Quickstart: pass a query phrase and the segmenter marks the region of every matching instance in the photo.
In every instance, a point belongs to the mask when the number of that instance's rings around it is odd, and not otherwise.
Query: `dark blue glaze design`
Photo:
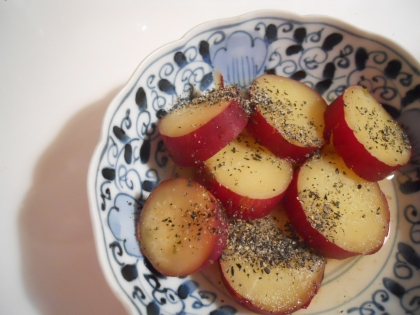
[[[405,314],[409,315],[413,315],[417,314],[420,310],[420,285],[407,289],[405,288],[395,280],[388,278],[384,278],[383,281],[384,286],[394,295],[400,300],[400,304]]]
[[[121,128],[117,126],[114,126],[113,128],[113,132],[117,139],[123,142],[126,142],[128,139],[127,135],[126,135],[124,130]]]
[[[188,64],[185,54],[179,51],[180,52],[175,53],[174,58],[175,63],[181,68]]]
[[[306,36],[307,33],[305,28],[303,27],[299,27],[301,28],[296,28],[294,32],[293,37],[294,38],[296,42],[301,44],[305,40]]]
[[[416,270],[420,270],[420,256],[414,249],[411,245],[401,242],[398,244],[398,248],[399,252],[404,259],[408,263],[412,265]]]
[[[366,49],[362,47],[358,48],[355,54],[355,59],[356,69],[359,71],[361,71],[365,69],[367,61],[368,61],[369,57],[368,53]]]
[[[199,52],[202,57],[203,61],[204,61],[209,64],[211,64],[211,62],[209,50],[209,46],[210,46],[208,42],[203,40],[203,41],[200,42],[199,47]]]
[[[174,86],[166,79],[161,79],[158,84],[160,90],[168,94],[176,94],[176,91]]]
[[[111,168],[106,168],[102,169],[102,176],[106,179],[111,181],[115,179],[115,169]]]
[[[277,40],[277,29],[276,25],[272,24],[271,24],[269,25],[268,25],[265,31],[265,40],[269,43],[273,42],[273,41]]]
[[[181,299],[185,299],[191,294],[195,291],[196,291],[199,285],[198,284],[196,281],[186,281],[178,287],[178,295]]]
[[[300,81],[306,78],[306,72],[302,70],[300,70],[296,72],[291,75],[290,77],[295,80]],[[275,74],[274,72],[273,74]]]
[[[415,250],[412,245],[402,242],[397,243],[397,251],[395,255],[395,259],[393,271],[394,278],[384,277],[382,282],[387,291],[383,290],[377,290],[373,295],[373,300],[365,302],[359,307],[349,309],[347,313],[358,312],[361,314],[392,314],[392,312],[387,312],[387,307],[386,303],[390,300],[391,295],[397,298],[402,309],[401,314],[405,314],[412,315],[419,314],[420,310],[420,283],[412,283],[420,269],[420,253]],[[418,214],[416,209],[410,205],[404,210],[406,219],[414,225],[418,224]],[[381,303],[374,299],[379,293],[381,297]],[[408,288],[403,284],[407,282]],[[413,234],[413,230],[410,230],[411,234]],[[414,233],[418,233],[417,229]],[[371,308],[375,305],[375,309]]]
[[[136,285],[133,289],[132,296],[143,304],[149,312],[149,307],[155,314],[191,314],[191,310],[202,310],[210,306],[214,306],[217,295],[213,292],[199,290],[199,284],[196,282],[188,280],[184,282],[175,290],[168,288],[162,286],[162,282],[166,277],[159,279],[159,277],[153,274],[144,274],[143,276],[147,285],[146,290]],[[231,306],[225,305],[220,307],[217,309],[213,310],[214,314],[236,314],[236,309]],[[150,297],[149,295],[145,292],[150,292]]]
[[[396,255],[396,259],[393,270],[394,270],[394,274],[397,278],[402,279],[411,279],[415,271],[420,269],[420,256],[415,251],[413,247],[406,243],[400,242],[398,245],[398,251]]]
[[[413,244],[420,244],[420,213],[416,208],[416,207],[410,204],[404,210],[404,216],[407,222],[411,224],[410,233],[409,232],[410,239]]]
[[[151,141],[147,139],[145,139],[142,144],[140,148],[140,160],[142,164],[146,164],[149,161],[151,152]]]
[[[343,92],[346,87],[353,84],[360,84],[368,88],[383,105],[406,129],[413,146],[413,157],[409,165],[396,174],[396,184],[402,194],[411,195],[420,192],[420,109],[420,71],[388,46],[328,24],[316,22],[307,23],[273,17],[260,18],[208,30],[197,34],[171,50],[166,50],[147,67],[143,67],[115,110],[106,131],[107,136],[98,165],[96,182],[97,204],[102,226],[110,267],[120,287],[139,314],[200,314],[225,315],[238,313],[238,307],[229,305],[232,301],[222,303],[217,289],[189,279],[168,278],[157,272],[141,254],[136,239],[136,222],[147,196],[160,181],[171,176],[172,165],[158,131],[157,121],[179,97],[190,97],[195,93],[200,93],[213,87],[214,83],[213,73],[216,69],[222,73],[226,84],[233,84],[247,89],[254,78],[266,72],[291,77],[313,87],[330,102]],[[388,314],[387,309],[391,299],[399,299],[402,312],[413,315],[417,310],[419,287],[406,284],[418,273],[420,257],[415,245],[420,243],[420,215],[414,205],[403,205],[405,222],[410,225],[408,242],[400,242],[390,263],[394,265],[394,275],[381,275],[383,288],[369,288],[372,298],[359,306],[353,305],[351,301],[338,307],[357,314]]]
[[[124,150],[124,159],[127,164],[131,164],[132,158],[132,146],[130,144],[126,144]]]
[[[403,98],[401,104],[402,108],[403,107],[407,106],[416,101],[420,99],[420,85],[416,85],[415,87],[409,90]],[[412,78],[408,76],[407,77],[406,81],[410,81],[408,79]]]
[[[360,307],[353,307],[347,310],[347,314],[374,315],[392,315],[386,311],[386,304],[389,300],[390,297],[388,292],[385,290],[376,290],[372,295],[372,300],[364,302]]]
[[[333,50],[335,46],[337,46],[343,39],[343,35],[339,33],[331,33],[333,34],[329,34],[325,39],[322,45],[322,49],[327,52]]]
[[[135,264],[128,264],[124,266],[123,266],[121,270],[121,273],[123,277],[126,281],[130,282],[138,278],[138,273],[137,268]]]
[[[209,313],[209,315],[230,315],[237,314],[237,310],[231,306],[225,305],[226,306],[221,306],[217,309]]]
[[[135,101],[138,106],[142,109],[146,109],[147,107],[147,100],[146,93],[143,87],[139,87],[141,88],[138,88],[135,98]]]
[[[420,310],[420,283],[415,283],[409,282],[409,284],[405,284],[406,281],[414,278],[415,274],[419,272],[420,268],[420,252],[418,252],[409,244],[402,242],[398,243],[398,251],[396,255],[396,261],[394,265],[394,273],[395,279],[384,277],[382,282],[388,291],[400,300],[400,304],[405,313],[410,315],[419,314]]]

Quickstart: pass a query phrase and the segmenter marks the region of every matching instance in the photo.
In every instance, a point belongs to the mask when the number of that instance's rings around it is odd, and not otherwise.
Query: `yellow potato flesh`
[[[278,76],[267,76],[258,77],[254,82],[253,87],[258,109],[271,126],[275,127],[282,135],[286,139],[293,144],[300,146],[320,146],[323,142],[324,119],[323,115],[327,105],[321,96],[312,89],[301,83],[291,79]],[[258,104],[258,98],[260,93],[266,93],[266,97],[272,100],[273,104],[269,105],[262,103]]]
[[[344,109],[345,119],[348,125],[353,131],[356,138],[370,153],[385,164],[393,166],[406,164],[410,157],[410,147],[408,141],[400,127],[386,111],[374,98],[368,91],[359,86],[354,86],[346,90],[343,99],[345,105]]]
[[[353,173],[336,153],[324,151],[320,158],[315,158],[306,163],[300,170],[298,182],[299,199],[310,223],[314,227],[329,240],[342,248],[355,253],[366,254],[381,246],[388,231],[388,224],[389,216],[387,204],[377,183],[365,181]]]
[[[231,268],[235,268],[234,282],[230,284],[235,291],[242,297],[246,299],[253,305],[259,308],[276,312],[282,312],[301,308],[304,304],[310,300],[315,293],[316,284],[321,282],[323,273],[318,270],[314,272],[306,268],[288,268],[280,267],[271,269],[269,274],[259,270],[257,274],[253,272],[253,267],[238,256],[234,260],[227,262],[222,262],[222,267],[225,272],[230,272]],[[238,270],[237,264],[242,266],[241,271]]]
[[[229,100],[223,100],[216,103],[210,103],[190,104],[187,106],[181,106],[170,112],[161,119],[159,127],[160,133],[171,137],[179,137],[190,133],[198,129],[216,117],[221,113],[229,106],[230,102]]]
[[[276,214],[259,220],[260,224],[255,223],[251,226],[242,222],[229,225],[229,240],[225,252],[220,261],[223,274],[229,285],[241,298],[248,300],[251,305],[267,312],[279,313],[297,310],[307,303],[315,294],[322,280],[326,260],[314,253],[302,243],[298,243],[295,238],[289,238],[290,232],[285,232],[278,228],[278,222],[272,218],[279,215],[279,211],[275,209]],[[274,264],[269,262],[273,257],[280,260]],[[250,226],[250,230],[242,228]],[[239,237],[232,236],[236,233]],[[269,248],[267,251],[263,247]]]
[[[176,184],[164,184],[157,187],[150,195],[145,206],[142,211],[139,230],[142,250],[156,269],[169,276],[186,275],[196,271],[206,260],[213,248],[216,236],[214,229],[218,230],[218,221],[214,215],[215,203],[214,199],[200,185],[190,185],[188,179],[179,179],[172,180]]]
[[[291,163],[277,157],[268,150],[259,144],[248,134],[243,133],[227,145],[227,146],[205,162],[206,169],[212,173],[218,183],[228,188],[232,191],[240,195],[252,198],[261,199],[271,198],[280,194],[287,188],[292,178],[293,173]]]

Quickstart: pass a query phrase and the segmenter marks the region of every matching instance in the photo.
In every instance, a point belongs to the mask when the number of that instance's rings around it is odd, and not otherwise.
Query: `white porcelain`
[[[359,84],[366,86],[391,114],[405,126],[414,147],[412,161],[391,179],[380,182],[392,210],[390,234],[383,248],[375,255],[349,259],[340,262],[329,260],[323,285],[307,310],[301,310],[297,314],[418,314],[420,310],[420,175],[420,130],[418,122],[420,118],[420,64],[405,51],[390,41],[330,18],[319,16],[301,16],[279,11],[259,11],[239,16],[200,24],[180,39],[161,48],[149,55],[136,70],[126,85],[110,104],[103,122],[101,139],[92,158],[88,178],[89,201],[99,259],[110,286],[132,314],[223,314],[248,313],[228,295],[221,284],[216,267],[185,278],[167,278],[154,271],[141,254],[135,235],[135,225],[142,206],[150,191],[160,181],[171,176],[174,166],[168,157],[155,125],[161,110],[166,109],[179,97],[194,89],[203,91],[213,87],[213,72],[216,68],[223,73],[226,84],[234,84],[246,88],[255,77],[267,72],[293,77],[315,88],[330,102],[348,85]]]

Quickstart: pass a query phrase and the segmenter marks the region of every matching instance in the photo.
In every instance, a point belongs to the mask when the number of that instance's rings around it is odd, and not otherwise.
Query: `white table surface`
[[[231,1],[138,1],[132,0],[108,1],[48,1],[0,0],[0,229],[1,237],[0,256],[0,314],[72,314],[125,314],[124,309],[108,287],[102,274],[97,260],[86,195],[86,175],[90,158],[99,136],[100,126],[106,107],[146,56],[162,45],[179,38],[195,25],[209,20],[233,16],[260,9],[280,9],[302,14],[314,14],[331,16],[395,41],[420,61],[420,0],[348,1],[319,0]]]

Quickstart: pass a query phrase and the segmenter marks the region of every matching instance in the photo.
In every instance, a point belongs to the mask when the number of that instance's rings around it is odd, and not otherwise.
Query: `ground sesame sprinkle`
[[[271,273],[274,268],[302,268],[313,269],[324,264],[324,258],[318,255],[305,244],[296,237],[291,237],[290,232],[286,233],[277,227],[275,222],[271,217],[266,217],[261,219],[249,221],[239,219],[231,220],[229,224],[228,242],[221,259],[225,261],[230,260],[240,259],[241,264],[233,262],[231,266],[244,273],[257,273],[262,277]],[[232,274],[232,270],[228,271]]]
[[[309,147],[316,146],[321,146],[324,142],[323,138],[318,136],[318,130],[322,130],[324,126],[322,125],[318,125],[312,120],[305,116],[305,112],[304,107],[308,105],[305,102],[301,104],[296,103],[294,100],[290,99],[286,91],[281,91],[277,88],[275,93],[276,99],[268,95],[274,91],[268,90],[260,86],[258,83],[254,82],[251,88],[252,94],[250,104],[255,108],[265,117],[270,117],[270,122],[288,141],[297,142]],[[296,123],[296,120],[300,117],[304,117],[307,122],[305,126]]]
[[[211,90],[199,95],[195,94],[189,95],[188,97],[180,98],[173,104],[169,111],[173,111],[184,108],[188,107],[199,106],[212,106],[216,105],[222,101],[226,101],[235,100],[242,103],[244,109],[247,114],[250,114],[251,110],[251,106],[249,101],[242,98],[240,88],[233,86],[227,86],[220,89],[215,89]]]

